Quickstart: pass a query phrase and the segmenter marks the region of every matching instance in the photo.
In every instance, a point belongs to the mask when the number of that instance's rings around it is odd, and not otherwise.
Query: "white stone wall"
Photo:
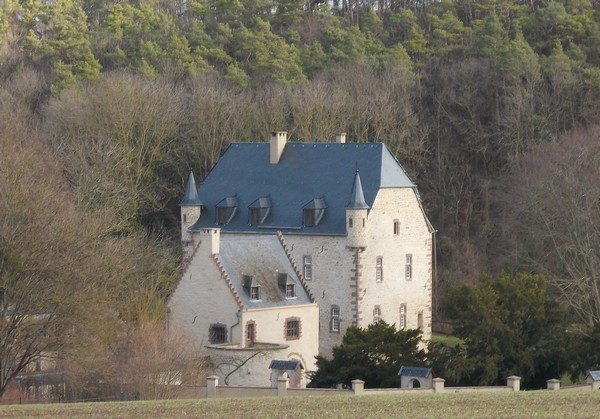
[[[414,191],[408,188],[402,189],[380,189],[369,215],[368,226],[368,245],[362,255],[363,273],[358,296],[362,298],[360,306],[359,325],[364,327],[373,321],[373,310],[377,304],[381,310],[381,318],[388,323],[399,325],[401,304],[406,304],[406,327],[413,329],[418,327],[419,312],[423,315],[423,339],[430,339],[431,334],[432,268],[432,236]],[[412,255],[412,279],[406,280],[406,254]],[[382,257],[382,282],[376,282],[376,257]],[[399,234],[394,234],[394,220],[399,221]]]
[[[363,232],[365,248],[359,254],[360,271],[358,287],[356,289],[354,259],[355,249],[350,249],[346,237],[334,236],[315,236],[285,235],[285,239],[300,270],[302,270],[303,256],[310,255],[312,259],[312,280],[308,282],[320,306],[320,341],[319,354],[330,357],[333,346],[341,344],[344,331],[355,322],[359,327],[365,327],[373,321],[373,311],[376,305],[381,309],[381,319],[398,327],[400,320],[400,305],[406,304],[406,328],[418,328],[419,312],[422,316],[423,339],[427,340],[431,338],[432,265],[432,236],[414,190],[410,188],[394,189],[380,189],[370,212]],[[330,328],[330,310],[332,305],[338,305],[340,309],[341,328],[339,333],[331,333]],[[406,254],[412,254],[412,280],[405,280]],[[383,274],[381,283],[376,281],[376,257],[383,257]],[[394,220],[399,222],[398,235],[394,234]],[[353,228],[362,228],[362,223],[357,225],[355,220]],[[353,305],[354,300],[358,300],[358,308]]]
[[[310,255],[312,260],[312,279],[307,283],[314,295],[319,306],[319,334],[320,338],[319,351],[321,355],[330,356],[333,346],[341,344],[345,330],[353,324],[353,309],[352,304],[354,291],[352,278],[353,252],[346,247],[346,236],[323,236],[285,235],[284,238],[300,271],[303,272],[303,256]],[[330,332],[331,308],[332,304],[340,307],[340,332]]]
[[[230,339],[231,327],[238,323],[237,313],[238,308],[213,259],[210,249],[210,241],[207,240],[200,244],[169,301],[169,326],[180,327],[184,332],[199,348],[208,343],[208,332],[211,324],[218,323],[226,324],[228,331],[228,339]],[[236,333],[235,326],[232,333]]]
[[[186,229],[193,225],[199,218],[201,214],[201,206],[181,206],[181,239],[182,243],[188,242],[192,239],[190,234]]]
[[[272,370],[268,368],[272,359],[286,359],[288,348],[284,345],[277,347],[243,348],[231,348],[214,346],[208,347],[208,354],[213,362],[214,368],[211,374],[218,376],[220,385],[268,387],[272,386],[271,379]]]
[[[223,381],[230,372],[235,371],[228,378],[230,385],[270,385],[271,370],[267,367],[272,359],[300,359],[305,367],[304,372],[315,370],[315,357],[318,353],[319,345],[318,325],[319,321],[319,307],[315,304],[240,310],[234,299],[213,258],[213,253],[219,249],[217,229],[206,229],[205,234],[195,234],[195,240],[198,244],[194,255],[169,301],[169,327],[180,328],[200,348],[209,345],[209,329],[211,324],[218,323],[226,325],[228,341],[232,343],[228,348],[209,347],[208,351],[217,367],[215,372]],[[285,335],[285,324],[287,318],[296,318],[300,320],[301,329],[299,339],[286,340]],[[248,322],[254,322],[256,347],[246,347],[246,326]],[[280,344],[277,348],[261,345],[261,343]],[[252,361],[239,366],[252,356]]]
[[[316,370],[315,357],[318,353],[319,347],[319,333],[318,329],[319,315],[319,307],[315,304],[295,306],[266,308],[262,309],[247,310],[242,313],[242,331],[249,322],[254,322],[255,332],[255,339],[257,343],[281,343],[289,346],[285,352],[285,356],[279,359],[287,360],[296,359],[301,360],[307,372]],[[285,334],[286,318],[300,318],[300,338],[287,340]]]

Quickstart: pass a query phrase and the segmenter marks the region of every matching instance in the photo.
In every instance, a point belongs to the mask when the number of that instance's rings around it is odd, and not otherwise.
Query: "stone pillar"
[[[511,376],[507,378],[507,387],[512,388],[513,391],[520,391],[520,385],[521,377],[515,376]]]
[[[548,380],[547,381],[547,389],[550,390],[560,390],[560,380],[556,379],[550,379]]]
[[[210,376],[208,377],[207,378],[207,398],[213,398],[217,396],[218,377],[216,376]]]
[[[431,381],[433,381],[433,387],[434,393],[440,393],[445,391],[445,380],[441,378],[435,378]]]
[[[356,395],[364,394],[364,381],[359,379],[351,380],[352,390],[355,396]]]
[[[289,382],[289,378],[287,377],[279,377],[277,381],[277,396],[286,396]]]

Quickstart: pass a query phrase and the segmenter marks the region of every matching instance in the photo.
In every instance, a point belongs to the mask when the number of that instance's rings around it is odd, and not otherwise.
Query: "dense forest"
[[[124,371],[121,358],[98,363],[126,335],[140,344],[140,325],[158,324],[164,319],[163,302],[179,276],[178,203],[190,167],[201,180],[232,141],[265,141],[270,130],[287,130],[290,138],[305,141],[331,141],[338,132],[347,132],[348,142],[382,141],[389,147],[418,185],[427,212],[436,230],[434,318],[445,318],[446,290],[455,285],[475,284],[483,273],[524,272],[545,274],[552,294],[563,299],[580,334],[587,335],[600,324],[600,162],[600,3],[594,0],[530,1],[287,0],[1,0],[0,5],[0,272],[2,297],[13,305],[0,304],[6,315],[17,317],[5,334],[40,336],[66,354],[65,369],[83,389],[89,374],[115,377]],[[13,313],[16,303],[21,313],[42,309],[49,314],[47,323],[35,328]],[[0,392],[20,365],[0,360]],[[39,355],[40,348],[30,345],[21,349],[25,363]],[[0,354],[10,352],[4,347],[11,339],[0,339]],[[70,338],[50,330],[72,330]]]

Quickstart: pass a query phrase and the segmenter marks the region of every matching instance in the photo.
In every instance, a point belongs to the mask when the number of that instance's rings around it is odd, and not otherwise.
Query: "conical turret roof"
[[[369,207],[365,201],[362,185],[358,169],[356,170],[351,193],[350,200],[346,206],[346,208],[361,209],[369,209]]]
[[[193,173],[191,169],[188,178],[186,185],[184,197],[180,203],[181,206],[200,206],[203,204],[200,200]]]

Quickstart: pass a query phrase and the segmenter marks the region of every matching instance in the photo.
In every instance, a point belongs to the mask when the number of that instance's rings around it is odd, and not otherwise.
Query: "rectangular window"
[[[250,288],[250,296],[251,300],[260,300],[260,287],[256,286]]]
[[[228,208],[224,207],[217,207],[217,219],[216,221],[218,225],[223,225],[227,224],[228,220]]]
[[[339,332],[340,330],[340,311],[339,307],[335,305],[331,307],[331,324],[330,331],[333,332]]]
[[[212,324],[209,329],[209,339],[210,343],[214,344],[227,343],[227,329],[225,325],[221,324]]]
[[[373,323],[376,324],[380,321],[381,317],[381,311],[379,306],[375,306],[373,312]]]
[[[247,342],[252,345],[255,341],[255,323],[253,322],[248,322],[247,325],[246,336]]]
[[[304,226],[309,227],[315,226],[315,210],[313,209],[304,209],[303,212],[303,218]]]
[[[406,328],[406,310],[407,312],[406,304],[401,304],[400,307],[400,313],[399,326],[400,330],[402,330]]]
[[[421,310],[418,314],[418,328],[422,330],[423,330],[423,322],[424,324],[423,317],[423,313]]]
[[[312,280],[312,259],[310,255],[305,255],[303,258],[303,272],[305,280]]]
[[[300,320],[297,318],[289,318],[291,319],[286,319],[285,328],[285,338],[288,340],[299,339],[300,335]]]
[[[292,298],[296,297],[294,284],[289,284],[287,285],[286,286],[286,297],[288,298]]]
[[[254,226],[260,224],[261,217],[261,213],[260,208],[250,208],[249,211],[249,223]]]
[[[400,231],[400,224],[398,220],[394,220],[393,234],[395,235],[399,235]]]
[[[412,254],[406,254],[405,274],[405,279],[407,280],[411,280],[412,278]]]
[[[376,260],[376,282],[381,282],[383,278],[382,263],[382,257],[377,257]]]

